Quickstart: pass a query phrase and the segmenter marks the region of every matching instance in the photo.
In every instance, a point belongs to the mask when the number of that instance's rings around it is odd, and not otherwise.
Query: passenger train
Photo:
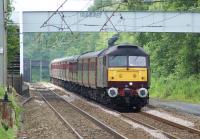
[[[148,104],[149,98],[149,94],[148,90],[150,87],[150,64],[149,55],[144,51],[142,47],[136,45],[126,44],[122,44],[109,47],[100,51],[94,52],[89,52],[81,54],[81,55],[63,58],[53,60],[50,64],[50,79],[53,83],[61,86],[67,89],[78,93],[84,96],[105,104],[133,108],[138,111],[143,107]]]

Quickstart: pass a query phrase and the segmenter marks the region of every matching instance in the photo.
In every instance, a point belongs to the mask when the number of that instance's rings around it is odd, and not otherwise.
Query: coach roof
[[[101,51],[93,52],[87,52],[81,55],[80,55],[78,59],[89,58],[98,57],[98,55],[104,50],[99,50]]]
[[[52,62],[51,60],[51,63],[64,62],[68,61],[71,62],[77,62],[78,58],[78,56],[73,56],[69,57],[59,58],[53,60]]]

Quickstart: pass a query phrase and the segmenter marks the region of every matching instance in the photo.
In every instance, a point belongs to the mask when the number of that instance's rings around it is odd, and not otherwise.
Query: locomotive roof
[[[72,62],[76,62],[80,59],[86,58],[99,57],[107,55],[113,55],[115,56],[120,55],[118,56],[122,55],[126,55],[141,56],[148,56],[148,55],[143,49],[143,48],[137,45],[127,44],[119,44],[121,45],[117,45],[110,47],[107,48],[96,52],[87,52],[78,56],[67,57],[63,58],[56,59],[51,62],[51,63],[60,62],[68,61]]]
[[[119,44],[121,45],[117,45],[107,48],[108,49],[104,49],[104,51],[101,51],[103,52],[99,54],[99,56],[110,55],[127,55],[142,56],[148,56],[148,55],[143,49],[143,48],[137,45],[127,44]]]

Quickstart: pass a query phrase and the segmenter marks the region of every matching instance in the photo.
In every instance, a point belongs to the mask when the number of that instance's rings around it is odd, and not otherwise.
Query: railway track
[[[198,139],[200,138],[200,134],[199,130],[184,126],[162,118],[160,117],[154,116],[156,115],[149,114],[145,112],[142,112],[138,113],[121,113],[122,116],[137,123],[141,124],[147,127],[157,130],[161,132],[168,137],[174,139],[194,139]]]
[[[158,131],[163,134],[167,137],[171,139],[179,139],[186,138],[184,139],[192,138],[190,139],[200,138],[199,133],[200,133],[197,129],[193,129],[189,127],[185,127],[176,123],[175,124],[171,121],[160,120],[163,118],[157,117],[157,118],[152,115],[150,117],[150,114],[144,112],[136,113],[124,113],[111,109],[100,104],[95,102],[93,102],[94,104],[99,105],[103,108],[114,112],[120,115],[121,115],[121,117],[125,118],[131,121],[139,124],[150,129]],[[85,98],[81,97],[81,99],[88,101]]]
[[[153,115],[144,111],[143,111],[139,113],[141,113],[141,114],[154,119],[162,122],[167,124],[181,129],[186,130],[189,132],[200,135],[200,130],[185,126],[171,121],[157,116],[155,115]]]
[[[151,129],[156,130],[162,133],[167,137],[171,139],[181,139],[179,137],[175,136],[170,133],[163,131],[158,128],[146,123],[139,120],[133,117],[129,116],[128,115],[124,113],[120,113],[121,116],[134,122],[144,126]]]
[[[112,111],[113,111],[118,114],[127,119],[139,124],[144,126],[145,127],[158,131],[163,134],[167,137],[171,139],[180,139],[180,138],[175,136],[170,133],[163,131],[158,128],[157,128],[145,123],[145,122],[140,121],[137,119],[129,116],[125,113],[122,113],[109,108],[102,105],[98,103],[94,102],[93,101],[94,104],[99,105],[105,109]],[[84,100],[87,101],[84,97],[83,97],[80,98]]]
[[[126,137],[125,137],[111,128],[81,109],[68,102],[54,92],[54,91],[46,89],[45,87],[40,87],[36,89],[40,94],[42,98],[49,106],[61,120],[66,127],[70,128],[73,133],[74,133],[76,137],[80,139],[85,138],[109,138],[126,139]]]

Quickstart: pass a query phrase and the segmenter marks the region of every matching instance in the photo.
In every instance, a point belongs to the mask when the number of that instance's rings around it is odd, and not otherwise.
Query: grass
[[[5,90],[3,86],[0,86],[0,98],[2,98],[4,94]]]
[[[166,78],[152,79],[151,83],[150,96],[154,98],[158,98],[171,100],[175,100],[187,102],[194,103],[200,103],[200,79],[199,79],[196,77],[190,77],[188,78],[181,79],[173,78]]]
[[[22,109],[16,102],[16,100],[14,96],[15,93],[11,93],[13,94],[9,94],[9,99],[11,102],[11,106],[14,111],[15,114],[13,115],[15,115],[14,124],[13,128],[10,128],[6,131],[2,126],[0,122],[0,139],[14,139],[15,137],[16,131],[20,124],[19,121],[20,114],[22,110]],[[4,87],[1,86],[0,89],[0,98],[3,98],[5,90]],[[14,89],[13,91],[15,91]],[[0,120],[1,122],[1,118]]]
[[[0,128],[0,139],[14,139],[14,133],[13,129],[8,129],[7,132],[4,128]]]

